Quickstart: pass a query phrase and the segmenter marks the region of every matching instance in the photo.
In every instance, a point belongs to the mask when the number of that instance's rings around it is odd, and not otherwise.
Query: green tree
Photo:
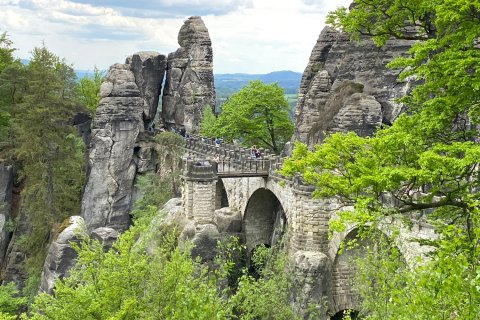
[[[20,308],[26,306],[26,298],[18,296],[20,295],[14,283],[12,282],[5,285],[0,285],[0,319],[16,319],[15,315]]]
[[[87,74],[78,81],[75,88],[77,97],[82,104],[86,106],[92,115],[95,115],[96,108],[100,100],[100,87],[105,79],[105,73],[98,69],[95,65],[93,75],[91,76]]]
[[[249,275],[246,269],[239,280],[237,290],[230,298],[230,306],[233,311],[233,319],[286,319],[302,319],[302,317],[294,311],[290,302],[290,296],[293,286],[293,278],[285,271],[288,267],[288,257],[286,253],[282,253],[276,248],[268,248],[264,246],[259,246],[253,253],[251,263],[258,274],[256,275]]]
[[[217,119],[214,132],[216,136],[221,136],[229,140],[238,139],[244,144],[248,146],[255,145],[273,150],[276,153],[280,153],[285,143],[290,139],[293,132],[293,125],[288,115],[289,109],[288,103],[284,96],[283,89],[276,84],[265,84],[260,81],[251,81],[250,84],[244,87],[238,92],[233,95],[226,101],[222,107],[222,111]]]
[[[0,158],[5,158],[8,156],[8,152],[12,147],[12,136],[10,119],[15,116],[16,109],[15,105],[20,100],[25,88],[25,69],[21,62],[13,57],[14,48],[12,48],[13,43],[9,38],[7,34],[3,33],[0,37]]]
[[[215,137],[216,131],[215,133],[216,118],[213,112],[211,107],[207,106],[203,109],[203,115],[200,128],[200,132],[201,136],[206,137]]]
[[[22,199],[22,208],[27,213],[31,226],[31,232],[26,235],[25,248],[28,261],[33,263],[32,270],[39,272],[39,267],[42,263],[45,246],[49,239],[51,229],[55,224],[63,221],[66,217],[78,213],[83,185],[84,171],[83,143],[76,135],[75,129],[69,123],[74,113],[74,96],[75,74],[72,67],[52,53],[45,47],[33,49],[31,60],[26,69],[26,90],[20,102],[15,105],[15,116],[11,120],[13,128],[14,156],[17,164],[20,168],[20,178],[23,182]]]
[[[13,43],[10,39],[6,32],[3,32],[0,36],[0,73],[7,67],[13,63],[15,59],[13,56],[13,53],[16,49],[12,47]]]
[[[351,9],[341,8],[330,14],[329,22],[358,38],[365,35],[371,36],[381,46],[391,37],[403,39],[420,39],[409,51],[409,56],[394,60],[389,66],[402,69],[401,81],[413,76],[418,82],[412,93],[400,100],[410,108],[391,127],[380,130],[372,137],[362,138],[353,133],[336,133],[311,152],[305,145],[298,144],[291,159],[285,163],[283,173],[292,175],[299,173],[306,181],[317,186],[316,196],[326,197],[335,196],[346,204],[354,205],[354,210],[341,213],[339,221],[332,224],[333,229],[340,230],[348,223],[375,225],[386,216],[392,215],[408,219],[420,216],[426,217],[436,227],[441,239],[431,243],[438,248],[426,265],[408,274],[405,290],[413,289],[415,283],[420,285],[415,296],[398,295],[399,291],[385,289],[392,312],[386,319],[419,319],[446,318],[475,319],[480,304],[479,277],[480,236],[478,160],[480,155],[476,127],[479,119],[480,87],[480,51],[477,46],[480,33],[480,5],[479,1],[453,0],[431,1],[396,1],[376,0],[372,1],[355,1]],[[365,306],[372,319],[380,319],[372,301],[366,300]],[[394,200],[395,206],[389,205],[385,198]],[[452,257],[460,257],[454,263]],[[461,278],[468,280],[459,283]]]

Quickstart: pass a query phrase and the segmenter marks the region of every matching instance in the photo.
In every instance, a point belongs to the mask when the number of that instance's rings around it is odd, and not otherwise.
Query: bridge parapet
[[[261,157],[251,157],[251,150],[234,144],[226,143],[216,144],[213,139],[196,136],[190,136],[185,139],[185,148],[187,152],[187,159],[201,159],[198,161],[210,161],[211,164],[216,163],[214,167],[219,176],[268,176],[272,171],[280,169],[283,163],[283,158],[272,154],[268,150],[260,149]]]
[[[202,161],[187,160],[185,169],[184,174],[190,180],[208,181],[216,179],[217,165],[216,163],[212,162],[206,160]]]

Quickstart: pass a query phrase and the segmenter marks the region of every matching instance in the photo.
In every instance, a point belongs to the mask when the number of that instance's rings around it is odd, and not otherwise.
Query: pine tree
[[[27,88],[20,103],[15,105],[15,115],[12,119],[15,145],[14,156],[21,169],[20,174],[24,187],[22,193],[22,205],[32,224],[32,232],[28,235],[25,251],[33,257],[42,254],[54,225],[61,222],[67,217],[79,212],[80,198],[83,182],[83,144],[76,135],[74,127],[69,123],[74,113],[74,96],[75,74],[73,68],[66,64],[44,46],[33,50],[30,62],[26,69]]]

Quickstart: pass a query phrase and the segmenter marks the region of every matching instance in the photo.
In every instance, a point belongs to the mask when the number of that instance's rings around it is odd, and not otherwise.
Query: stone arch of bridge
[[[415,268],[419,257],[425,258],[427,254],[435,248],[421,244],[413,240],[418,239],[433,240],[438,237],[432,226],[421,223],[416,223],[412,226],[405,225],[401,220],[390,217],[387,217],[376,225],[376,229],[386,236],[386,238],[391,240],[392,244],[396,246],[410,268]],[[353,224],[347,227],[346,231],[338,233],[334,233],[328,247],[328,251],[327,255],[333,263],[338,253],[341,245],[345,240],[346,237],[357,229],[357,224]]]
[[[285,210],[279,199],[271,190],[264,188],[259,188],[252,193],[248,200],[243,216],[243,231],[248,252],[249,252],[259,245],[264,244],[268,246],[274,246],[280,241],[287,229],[287,222]]]
[[[374,247],[378,240],[371,238],[358,238],[359,228],[355,225],[351,225],[345,232],[335,233],[329,246],[328,255],[332,263],[331,292],[331,296],[330,309],[331,313],[336,315],[345,310],[357,310],[358,305],[356,297],[352,290],[352,284],[356,269],[351,260],[366,255],[368,248]],[[406,264],[405,253],[397,243],[391,239],[392,233],[389,228],[381,226],[375,229],[381,232],[377,233],[382,237],[392,246],[396,247],[402,255],[402,259]],[[351,248],[344,248],[340,254],[342,242],[345,244],[354,239],[357,243]]]
[[[228,194],[227,194],[225,186],[222,179],[220,178],[216,180],[215,187],[215,210],[219,209],[224,208],[229,206]]]

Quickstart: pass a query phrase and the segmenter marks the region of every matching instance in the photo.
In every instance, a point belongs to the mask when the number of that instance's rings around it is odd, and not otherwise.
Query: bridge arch
[[[222,179],[220,178],[216,181],[215,188],[215,210],[227,207],[229,207],[229,203],[228,196],[225,186]]]
[[[356,319],[358,315],[358,298],[352,289],[353,282],[357,268],[354,262],[354,259],[366,257],[369,252],[375,252],[379,249],[378,246],[382,241],[387,244],[390,248],[396,248],[400,254],[399,258],[402,260],[405,265],[408,265],[407,261],[405,248],[396,238],[392,238],[393,230],[392,226],[381,225],[374,229],[373,237],[359,237],[359,228],[355,225],[351,225],[345,232],[339,233],[335,233],[329,246],[328,256],[332,262],[331,293],[330,312],[335,315],[330,319],[342,319],[337,317],[346,310],[352,311],[352,319]],[[346,244],[352,240],[356,241],[354,247],[345,247],[341,249],[342,243]]]
[[[287,222],[285,210],[277,196],[271,190],[264,188],[259,188],[253,192],[248,201],[243,216],[243,229],[248,252],[252,251],[257,246],[263,244],[270,246],[276,245],[287,229]]]

